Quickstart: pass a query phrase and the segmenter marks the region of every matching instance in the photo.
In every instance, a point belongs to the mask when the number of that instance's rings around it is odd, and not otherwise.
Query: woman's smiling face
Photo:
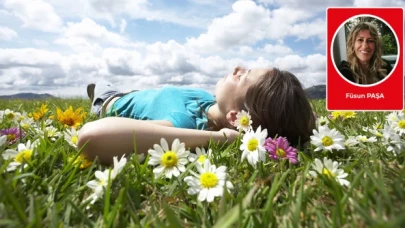
[[[369,62],[373,55],[375,50],[375,38],[371,35],[369,30],[360,30],[355,39],[354,46],[355,53],[360,62],[364,64],[365,63],[369,63]]]

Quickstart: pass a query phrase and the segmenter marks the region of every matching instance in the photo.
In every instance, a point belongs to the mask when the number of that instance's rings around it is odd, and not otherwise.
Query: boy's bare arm
[[[165,138],[170,145],[176,137],[186,144],[186,148],[206,147],[211,137],[214,141],[224,143],[227,139],[232,142],[238,136],[237,132],[230,129],[226,129],[219,131],[209,131],[185,129],[171,127],[158,124],[149,121],[137,120],[128,118],[116,117],[109,117],[86,123],[80,131],[78,142],[79,149],[85,145],[83,151],[84,155],[91,159],[98,157],[99,161],[104,164],[111,164],[113,160],[113,156],[117,156],[121,157],[125,153],[128,157],[134,150],[134,143],[135,141],[137,153],[145,153],[156,144],[160,143],[160,138]]]

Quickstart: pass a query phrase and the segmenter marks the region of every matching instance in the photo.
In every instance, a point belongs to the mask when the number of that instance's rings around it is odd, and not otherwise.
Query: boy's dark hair
[[[249,112],[252,117],[253,125],[254,130],[261,124],[262,129],[266,128],[268,132],[268,137],[282,136],[287,138],[291,145],[297,146],[299,143],[301,145],[309,140],[315,125],[315,117],[309,100],[299,80],[291,73],[287,71],[281,71],[277,68],[273,68],[264,75],[253,85],[247,90],[246,97],[244,104],[244,109]]]

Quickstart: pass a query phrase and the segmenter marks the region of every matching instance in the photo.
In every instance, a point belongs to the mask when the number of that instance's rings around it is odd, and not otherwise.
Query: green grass
[[[86,199],[93,191],[85,184],[94,178],[94,171],[108,168],[95,163],[87,169],[81,169],[67,160],[69,156],[77,156],[78,152],[61,137],[54,141],[44,136],[25,170],[19,167],[16,171],[6,172],[8,162],[0,156],[0,226],[11,227],[85,227],[89,226],[106,227],[301,227],[405,227],[405,185],[404,152],[395,156],[380,140],[374,143],[365,143],[355,147],[333,152],[314,152],[314,145],[299,149],[299,163],[295,165],[268,159],[256,169],[240,159],[239,141],[227,146],[211,144],[214,156],[212,160],[218,166],[228,166],[229,181],[233,183],[234,189],[210,203],[198,201],[196,195],[190,196],[187,192],[188,186],[182,179],[190,173],[183,173],[178,178],[166,179],[156,179],[153,174],[153,167],[130,157],[122,173],[110,183],[101,199],[92,205]],[[54,99],[38,101],[0,100],[0,110],[9,109],[15,111],[30,113],[40,107],[42,103],[48,104],[49,116],[55,114],[57,106],[64,111],[71,105],[74,109],[82,107],[89,112],[89,101],[82,99]],[[371,133],[362,132],[362,127],[371,127],[375,123],[385,121],[386,112],[358,112],[355,118],[335,121],[329,124],[329,128],[335,128],[347,137],[361,134],[370,137]],[[349,187],[344,187],[324,174],[314,179],[308,173],[315,158],[321,159],[326,157],[341,163],[340,167],[348,174]],[[325,116],[329,114],[325,108],[325,100],[314,102],[318,116]],[[32,141],[41,137],[30,132],[21,142]],[[17,143],[6,148],[6,144],[0,147],[0,155],[9,148],[15,149]],[[3,121],[0,125],[0,129],[12,127],[13,123]],[[54,120],[52,124],[61,131],[65,128]],[[92,121],[95,117],[87,117],[85,122]]]

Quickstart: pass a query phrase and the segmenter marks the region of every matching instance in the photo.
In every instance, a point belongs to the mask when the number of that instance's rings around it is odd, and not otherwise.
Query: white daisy
[[[241,159],[243,161],[246,157],[249,163],[249,164],[255,167],[256,167],[256,165],[259,160],[264,161],[265,161],[266,157],[266,150],[264,147],[265,140],[267,137],[267,129],[261,130],[261,126],[259,126],[255,133],[253,130],[248,132],[243,136],[242,143],[239,149],[243,151]]]
[[[118,162],[118,160],[116,156],[113,157],[114,168],[113,169],[111,174],[111,178],[114,179],[123,169],[127,162],[127,158],[125,158],[125,153]]]
[[[27,116],[26,112],[24,111],[20,119],[20,122],[19,123],[22,129],[24,129],[26,131],[30,129],[32,126],[33,128],[34,123],[35,123],[33,118]]]
[[[344,143],[345,146],[348,147],[352,147],[358,144],[360,142],[356,139],[357,138],[353,136],[349,136],[349,137]]]
[[[21,113],[12,111],[13,110],[7,109],[3,111],[0,111],[0,123],[3,120],[7,120],[13,122],[18,123],[18,122],[21,118]]]
[[[199,201],[203,201],[212,202],[214,199],[214,197],[219,197],[223,195],[224,186],[226,186],[226,190],[234,188],[230,181],[226,181],[227,175],[225,166],[221,166],[216,169],[216,166],[211,164],[209,159],[205,159],[204,164],[204,168],[200,163],[196,162],[196,167],[199,173],[200,174],[192,173],[195,176],[188,176],[184,178],[184,180],[190,188],[188,190],[188,194],[193,195],[199,193],[198,198]]]
[[[160,177],[164,173],[167,178],[171,178],[173,176],[178,177],[180,173],[185,171],[185,166],[188,162],[188,157],[190,152],[185,149],[185,144],[180,142],[179,138],[173,141],[171,150],[169,149],[167,141],[163,137],[161,140],[161,145],[154,144],[153,149],[148,150],[148,152],[151,156],[149,160],[148,164],[153,166],[158,165],[158,167],[154,168],[153,172],[155,173],[156,178]]]
[[[196,160],[201,164],[203,164],[206,159],[211,157],[212,155],[212,149],[208,149],[208,153],[206,153],[205,148],[202,148],[196,147],[196,153],[190,153],[189,160],[190,162],[194,162]]]
[[[388,123],[388,124],[392,125],[392,122],[394,122],[398,121],[399,112],[392,112],[385,117]]]
[[[329,178],[333,178],[343,186],[349,186],[350,182],[345,179],[348,175],[349,174],[345,173],[343,169],[339,169],[339,164],[337,161],[333,161],[324,157],[322,162],[318,159],[316,157],[312,166],[315,171],[312,170],[308,173],[312,176],[316,178],[319,175],[324,175],[328,177]]]
[[[245,132],[246,132],[250,131],[252,127],[251,126],[252,122],[251,117],[249,113],[243,110],[242,111],[237,113],[236,118],[235,124],[238,130],[242,130]]]
[[[328,125],[329,121],[330,120],[326,117],[324,116],[320,116],[322,117],[317,118],[316,122],[317,124],[317,126],[321,126]]]
[[[344,144],[344,136],[339,132],[335,129],[330,129],[326,126],[320,126],[318,131],[317,132],[315,128],[313,131],[314,136],[310,136],[311,140],[311,144],[315,145],[317,148],[316,147],[315,151],[325,150],[328,150],[332,152],[333,149],[340,150],[341,150],[345,149]]]
[[[366,127],[362,127],[362,130],[366,132],[370,132],[371,133],[377,137],[381,137],[383,136],[381,130],[382,132],[383,126],[383,124],[381,123],[376,123],[374,124],[373,124],[372,128]]]
[[[399,135],[395,132],[391,126],[387,123],[388,124],[385,124],[383,132],[383,145],[387,146],[387,151],[393,152],[394,156],[395,155],[402,153],[405,149],[405,145],[403,141]]]
[[[0,136],[0,145],[1,147],[4,143],[5,145],[5,143],[7,139],[7,135],[2,135],[4,136]]]
[[[376,142],[377,140],[375,136],[373,136],[369,138],[367,136],[359,135],[355,137],[357,138],[356,139],[361,142],[365,143],[366,142]]]
[[[76,149],[77,149],[77,143],[79,132],[74,128],[69,128],[71,129],[66,129],[66,131],[64,133],[64,138],[69,144],[70,145]]]
[[[12,171],[14,170],[23,163],[25,163],[31,160],[32,155],[37,143],[35,142],[31,144],[31,140],[28,140],[26,144],[22,144],[22,143],[18,144],[17,151],[13,149],[8,149],[4,152],[2,156],[6,160],[12,159],[12,163],[11,161],[8,166],[7,171]],[[27,164],[25,164],[23,168],[27,167]]]
[[[62,134],[58,129],[53,126],[47,126],[43,131],[41,130],[38,132],[41,137],[45,137],[45,136],[50,139],[50,140],[54,142],[59,138],[63,135]]]
[[[397,118],[397,120],[393,121],[392,120],[390,124],[391,126],[395,132],[397,132],[400,136],[405,133],[405,115],[398,115]]]
[[[95,177],[98,179],[89,181],[86,185],[94,191],[88,198],[88,199],[92,199],[91,204],[94,204],[95,201],[103,195],[104,191],[104,190],[107,186],[109,182],[110,178],[112,178],[112,174],[110,175],[111,170],[109,169],[107,169],[103,171],[104,172],[97,170],[95,173]]]
[[[111,171],[111,169],[107,169],[102,172],[103,171],[96,171],[95,174],[96,180],[92,180],[87,183],[86,185],[93,190],[93,193],[87,198],[91,200],[90,204],[94,204],[104,193],[104,190],[107,186],[109,181],[111,181],[112,182],[123,169],[127,161],[124,154],[119,161],[115,155],[113,158],[114,167]]]

